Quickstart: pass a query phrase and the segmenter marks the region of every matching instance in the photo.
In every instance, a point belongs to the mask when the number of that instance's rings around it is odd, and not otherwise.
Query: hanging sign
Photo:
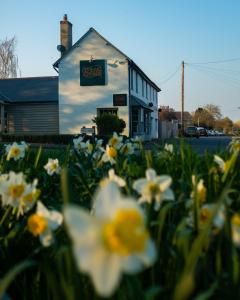
[[[127,106],[127,94],[113,94],[113,106]]]
[[[88,60],[82,60],[84,61],[80,61],[80,85],[83,86],[88,86],[105,85],[105,73],[106,65],[105,60],[94,60],[90,61]]]

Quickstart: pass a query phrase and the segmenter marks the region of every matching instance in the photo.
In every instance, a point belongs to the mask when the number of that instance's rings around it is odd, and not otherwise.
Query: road
[[[231,142],[232,138],[232,137],[223,136],[221,137],[214,136],[210,137],[201,137],[197,139],[198,138],[184,138],[185,142],[189,144],[192,148],[200,154],[202,154],[206,151],[213,152],[224,150],[225,150],[229,143]]]

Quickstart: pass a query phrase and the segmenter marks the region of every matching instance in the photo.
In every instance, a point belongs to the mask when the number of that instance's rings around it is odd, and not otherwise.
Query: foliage
[[[118,133],[118,134],[123,132],[123,131],[126,126],[126,124],[124,120],[120,118],[116,115],[114,114],[107,113],[103,114],[94,118],[93,121],[97,126],[99,135],[110,135],[114,132]]]
[[[210,129],[214,127],[215,121],[214,117],[207,109],[203,108],[198,108],[195,112],[193,117],[193,121],[194,125],[203,127],[208,128]]]
[[[160,198],[162,204],[156,211],[150,201],[141,205],[146,218],[147,229],[155,243],[157,251],[157,259],[154,264],[140,273],[124,275],[111,299],[127,300],[136,299],[164,299],[184,300],[191,299],[235,299],[240,293],[240,259],[239,244],[235,241],[240,231],[233,231],[235,226],[239,225],[236,213],[240,213],[240,155],[240,143],[237,142],[216,157],[213,153],[206,152],[203,156],[199,156],[188,146],[182,143],[179,147],[153,145],[151,150],[144,150],[139,140],[132,141],[128,140],[123,143],[121,138],[115,135],[109,142],[109,147],[116,145],[113,164],[109,161],[104,162],[102,158],[104,151],[99,141],[93,144],[79,139],[74,143],[75,147],[51,151],[27,149],[24,157],[16,161],[12,159],[6,160],[7,154],[5,148],[1,148],[0,174],[7,174],[11,171],[24,173],[28,182],[38,179],[38,187],[41,191],[40,199],[46,207],[60,211],[67,205],[74,204],[93,214],[92,206],[95,193],[103,185],[102,178],[119,181],[112,172],[110,179],[108,171],[113,168],[118,176],[125,180],[126,184],[122,184],[121,193],[126,197],[132,197],[137,202],[139,195],[134,187],[140,178],[145,178],[146,169],[153,168],[158,175],[165,175],[169,187],[171,177],[175,200],[169,201]],[[89,276],[84,272],[79,272],[73,253],[66,223],[54,232],[55,243],[48,247],[44,247],[36,236],[30,233],[27,226],[28,219],[36,210],[35,206],[17,218],[15,209],[0,202],[0,297],[29,300],[46,299],[102,299],[97,293]],[[62,169],[61,174],[48,175],[44,168],[49,158],[58,159]],[[153,199],[162,193],[151,184],[145,188],[153,192]],[[214,204],[212,213],[208,215],[205,208]],[[3,193],[2,184],[6,178],[0,177],[0,192]],[[234,215],[237,222],[231,222]],[[154,180],[160,180],[155,174]],[[221,211],[220,223],[218,216]],[[80,236],[80,242],[84,236]]]

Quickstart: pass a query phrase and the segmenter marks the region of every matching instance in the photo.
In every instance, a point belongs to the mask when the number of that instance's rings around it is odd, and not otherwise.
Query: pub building
[[[83,127],[90,128],[94,125],[93,118],[104,113],[116,114],[126,122],[126,127],[123,134],[133,137],[140,136],[146,141],[158,137],[158,93],[160,89],[131,59],[102,36],[94,28],[90,28],[76,43],[72,45],[72,25],[68,20],[65,14],[60,24],[60,45],[56,46],[62,56],[52,65],[59,76],[51,77],[21,78],[0,80],[0,93],[2,125],[0,130],[11,133],[42,133],[79,134]],[[35,117],[30,116],[32,110]]]

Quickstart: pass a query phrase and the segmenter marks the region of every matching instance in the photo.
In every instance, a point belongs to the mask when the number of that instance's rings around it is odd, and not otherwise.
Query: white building
[[[95,116],[107,112],[114,113],[125,120],[126,124],[126,128],[123,134],[130,136],[141,136],[145,139],[158,138],[158,93],[160,89],[130,58],[118,49],[97,32],[95,29],[91,28],[72,46],[72,25],[67,19],[66,14],[60,23],[61,31],[61,45],[57,47],[61,53],[61,57],[53,65],[59,74],[59,130],[60,134],[78,134],[83,126],[91,128],[94,124],[92,120]]]

